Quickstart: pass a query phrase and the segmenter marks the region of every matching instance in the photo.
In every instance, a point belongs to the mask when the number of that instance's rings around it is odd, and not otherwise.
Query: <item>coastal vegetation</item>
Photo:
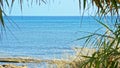
[[[52,61],[46,61],[50,63],[48,64],[53,64],[53,66],[55,66],[54,64],[61,68],[93,68],[119,68],[120,66],[120,25],[119,16],[120,0],[90,0],[92,1],[86,0],[79,0],[79,5],[80,9],[83,8],[83,10],[89,10],[87,9],[95,7],[96,11],[96,13],[94,17],[93,17],[96,21],[98,23],[104,27],[106,29],[102,32],[100,33],[96,33],[101,29],[99,29],[92,33],[91,32],[87,32],[88,34],[87,36],[77,39],[78,40],[85,39],[85,44],[83,48],[78,50],[77,49],[76,57],[69,61],[58,60]],[[7,16],[6,15],[3,10],[4,6],[4,2],[6,3],[8,7],[12,7],[14,3],[15,0],[12,0],[9,4],[9,1],[7,0],[1,0],[0,3],[0,19],[1,27],[4,28],[5,28],[5,23],[3,19],[3,15]],[[91,46],[93,50],[92,54],[91,52],[90,53],[90,55],[87,55],[81,54],[81,51],[85,51],[85,48],[89,47],[87,46]],[[22,6],[23,0],[19,0],[19,2],[21,6],[21,10],[22,10]],[[22,61],[20,59],[20,62],[26,62],[26,59],[22,59]],[[38,1],[39,1],[39,4],[41,1],[45,3],[47,3],[43,0],[35,0]],[[15,60],[17,59],[12,59],[12,62],[19,62]],[[5,59],[4,62],[9,61]],[[86,49],[89,50],[88,52],[90,51],[92,50],[90,49]],[[26,0],[28,1],[30,0]],[[88,7],[89,6],[91,7]],[[109,17],[111,18],[108,18]]]
[[[100,30],[97,30],[97,31],[93,33],[89,33],[89,35],[85,37],[79,39],[86,39],[85,43],[85,47],[90,46],[91,46],[97,50],[90,56],[82,56],[86,58],[86,60],[81,64],[80,62],[80,67],[83,68],[119,68],[120,66],[120,28],[119,13],[119,9],[120,1],[118,0],[93,0],[90,2],[86,0],[84,0],[83,8],[86,9],[87,4],[92,3],[90,4],[94,7],[95,6],[98,8],[96,12],[97,17],[99,17],[99,19],[95,18],[94,18],[97,22],[98,23],[103,26],[106,30],[102,32],[104,33],[100,34],[99,34],[96,32]],[[107,17],[109,17],[110,15],[111,19]],[[113,23],[112,24],[112,25],[109,24]],[[109,21],[112,20],[111,22]],[[103,21],[104,20],[106,21]]]

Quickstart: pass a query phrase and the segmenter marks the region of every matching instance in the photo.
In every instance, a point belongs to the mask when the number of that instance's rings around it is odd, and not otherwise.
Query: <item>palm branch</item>
[[[5,23],[3,17],[6,16],[7,16],[4,10],[3,10],[6,6],[5,5],[7,5],[8,8],[9,6],[11,10],[11,8],[12,8],[15,2],[15,1],[19,1],[17,2],[21,5],[20,6],[22,12],[23,2],[26,1],[31,5],[32,5],[32,3],[37,2],[35,3],[40,5],[42,3],[40,2],[46,3],[46,1],[44,0],[10,0],[12,1],[6,0],[0,0],[0,26],[3,28],[5,28]],[[35,2],[33,2],[33,1],[34,1]]]
[[[91,6],[91,7],[95,7],[94,6],[98,8],[97,10],[97,14],[106,15],[110,13],[112,16],[115,15],[119,15],[120,1],[120,0],[79,0],[80,5],[81,4],[80,7],[81,9],[81,5],[85,10],[89,3]],[[83,1],[83,6],[82,6],[81,2],[82,3]]]
[[[85,10],[88,3],[89,1],[91,4],[93,8],[94,4],[98,9],[97,12],[98,14],[105,15],[111,13],[111,15],[115,15],[115,14],[119,15],[120,1],[120,0],[90,0],[92,1],[88,0],[79,0],[79,5],[81,9],[82,4],[81,6],[81,2],[83,2],[83,7]],[[11,2],[7,0],[0,0],[0,25],[3,27],[5,27],[5,22],[4,24],[3,16],[5,16],[6,15],[3,9],[5,6],[6,3],[8,7],[13,7],[14,3],[16,0],[12,0],[11,1]],[[21,11],[23,6],[22,5],[24,1],[26,1],[32,3],[33,3],[33,0],[17,0],[20,4],[21,9]],[[41,2],[47,3],[46,2],[46,0],[34,0],[37,2],[35,3],[41,4]]]

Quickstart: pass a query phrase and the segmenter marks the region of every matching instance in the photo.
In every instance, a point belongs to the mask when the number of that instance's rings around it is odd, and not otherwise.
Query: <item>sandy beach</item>
[[[18,57],[12,57],[8,58],[10,57],[6,58],[0,58],[0,62],[6,63],[6,62],[11,64],[4,64],[0,65],[0,68],[10,68],[8,67],[13,68],[29,68],[29,66],[25,65],[21,65],[19,66],[11,63],[24,63],[22,64],[27,63],[34,63],[39,64],[43,63],[47,64],[47,66],[48,68],[51,67],[52,68],[53,66],[58,67],[66,68],[64,67],[69,66],[68,68],[71,67],[69,68],[74,67],[76,67],[76,65],[79,61],[79,63],[85,60],[86,59],[80,56],[84,56],[89,55],[89,56],[96,51],[95,49],[83,48],[73,48],[76,54],[71,56],[68,61],[68,58],[67,60],[65,59],[51,59],[47,60],[39,59],[30,58],[26,57],[27,58],[23,57],[25,58],[21,57],[22,58]]]

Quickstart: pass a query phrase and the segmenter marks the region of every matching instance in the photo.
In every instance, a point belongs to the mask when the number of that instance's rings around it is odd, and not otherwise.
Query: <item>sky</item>
[[[12,8],[12,9],[11,13],[9,9],[11,8],[5,8],[5,11],[8,16],[22,16],[20,15],[25,16],[79,16],[80,15],[79,8],[79,4],[78,0],[47,0],[46,3],[46,4],[42,2],[41,1],[41,5],[37,4],[37,6],[35,2],[32,3],[34,4],[30,5],[30,2],[28,6],[27,0],[24,1],[22,10],[21,12],[20,3],[19,5],[18,0],[15,0],[15,2]],[[32,0],[34,1],[35,1],[36,0]]]

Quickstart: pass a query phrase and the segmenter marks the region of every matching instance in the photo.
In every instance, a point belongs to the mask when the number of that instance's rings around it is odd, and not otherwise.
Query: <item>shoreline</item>
[[[75,50],[75,55],[69,56],[69,59],[38,59],[26,57],[14,57],[0,58],[0,62],[4,63],[8,63],[6,64],[5,65],[10,67],[11,66],[15,66],[12,68],[29,68],[29,66],[27,65],[23,66],[25,65],[21,65],[19,66],[15,64],[16,65],[11,65],[9,64],[19,63],[17,64],[22,63],[22,64],[31,63],[40,64],[45,63],[45,65],[52,66],[67,66],[65,65],[75,67],[76,64],[77,66],[78,61],[80,63],[84,61],[86,59],[80,55],[92,55],[92,52],[93,54],[96,50],[97,49],[85,48],[73,48],[74,52]],[[0,63],[1,66],[3,66],[4,64],[1,65]]]

